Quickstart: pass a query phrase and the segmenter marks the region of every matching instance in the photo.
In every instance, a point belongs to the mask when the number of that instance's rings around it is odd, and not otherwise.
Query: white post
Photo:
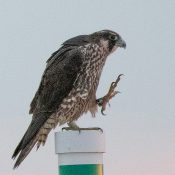
[[[79,133],[79,131],[67,131],[59,132],[55,133],[55,151],[57,155],[58,153],[58,169],[59,175],[103,175],[103,154],[105,151],[105,139],[104,135],[105,134],[100,131],[94,130],[84,130]]]

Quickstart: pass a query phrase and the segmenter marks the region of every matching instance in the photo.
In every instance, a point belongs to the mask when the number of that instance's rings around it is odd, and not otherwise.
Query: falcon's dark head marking
[[[82,46],[91,43],[98,44],[105,48],[108,52],[109,54],[116,50],[119,46],[120,47],[126,48],[126,44],[125,42],[119,34],[113,31],[109,30],[100,30],[102,31],[98,31],[89,35],[80,35],[67,40],[63,44],[64,47],[71,46]]]
[[[125,42],[119,34],[113,31],[109,30],[102,30],[97,32],[96,32],[90,35],[90,36],[92,39],[93,40],[97,43],[101,43],[102,45],[108,49],[109,53],[111,53],[117,49],[119,47],[121,47],[126,48],[126,44]]]

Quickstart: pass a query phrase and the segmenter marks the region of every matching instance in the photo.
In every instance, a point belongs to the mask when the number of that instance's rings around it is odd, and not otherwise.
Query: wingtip
[[[19,165],[14,165],[13,168],[13,170],[17,169]]]

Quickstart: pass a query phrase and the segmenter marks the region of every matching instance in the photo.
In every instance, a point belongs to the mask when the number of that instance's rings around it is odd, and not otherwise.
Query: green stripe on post
[[[82,164],[80,165],[60,165],[59,168],[59,175],[103,175],[103,165],[101,164]]]

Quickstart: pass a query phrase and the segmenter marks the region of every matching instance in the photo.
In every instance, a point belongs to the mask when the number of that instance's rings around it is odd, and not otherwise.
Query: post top
[[[56,132],[55,135],[55,148],[56,154],[62,153],[66,153],[85,152],[97,152],[95,153],[102,152],[100,153],[105,152],[105,135],[103,132],[95,130],[84,130],[79,133],[79,131],[64,131]]]

